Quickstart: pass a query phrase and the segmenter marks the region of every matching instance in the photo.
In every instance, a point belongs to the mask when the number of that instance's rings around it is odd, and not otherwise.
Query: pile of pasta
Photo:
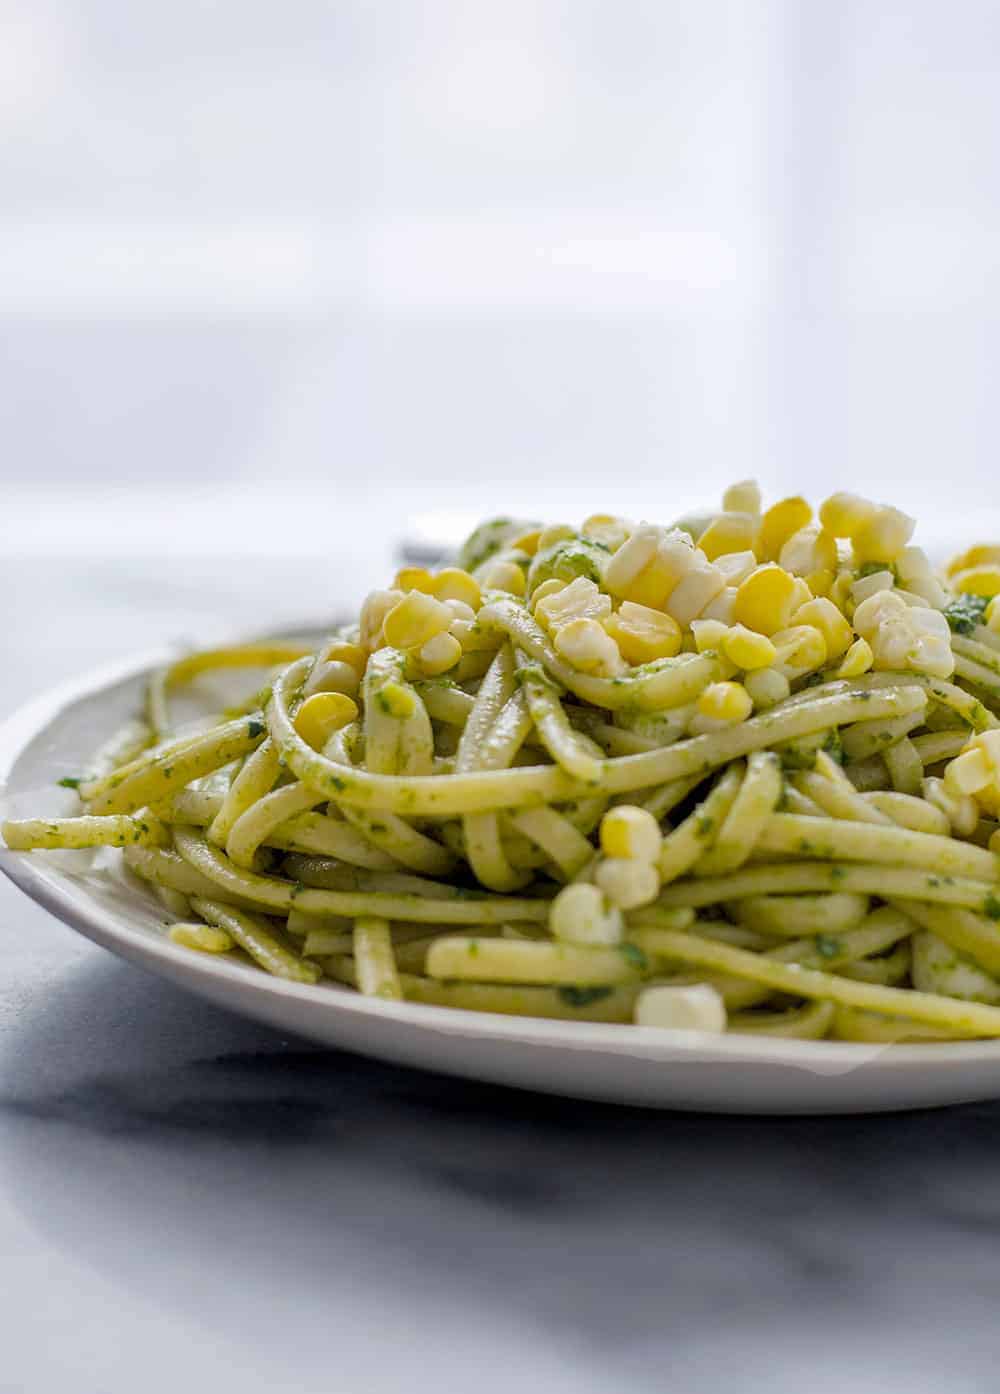
[[[187,656],[152,677],[144,714],[69,783],[82,804],[75,817],[5,822],[2,835],[13,850],[119,846],[130,871],[154,888],[169,913],[169,938],[193,952],[231,956],[301,984],[328,979],[374,997],[488,1012],[688,1030],[888,1042],[1000,1036],[1000,545],[975,545],[939,573],[912,540],[914,521],[895,508],[836,493],[817,510],[799,496],[764,507],[756,484],[730,487],[718,510],[663,526],[597,514],[578,526],[500,519],[482,525],[445,569],[405,568],[364,602],[358,620],[312,652],[278,641]],[[214,719],[173,727],[173,694],[211,669],[245,667],[270,673],[264,690]]]

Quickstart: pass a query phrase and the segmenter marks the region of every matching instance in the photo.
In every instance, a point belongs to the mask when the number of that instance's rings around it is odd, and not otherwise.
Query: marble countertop
[[[477,1394],[641,1394],[656,1391],[964,1391],[994,1390],[1000,1218],[1000,1104],[890,1117],[783,1120],[660,1114],[582,1104],[440,1078],[317,1049],[233,1017],[119,962],[56,924],[4,882],[0,887],[0,1265],[5,1298],[0,1355],[1,1394],[160,1394],[186,1387],[244,1394],[404,1394],[475,1387]],[[235,588],[220,560],[188,559],[179,578],[139,563],[0,558],[0,716],[60,676],[166,637],[244,623],[255,599],[288,593],[299,563],[282,561]]]

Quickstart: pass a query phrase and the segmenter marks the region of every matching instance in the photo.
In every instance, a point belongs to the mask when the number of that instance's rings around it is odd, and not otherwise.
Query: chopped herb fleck
[[[74,790],[78,789],[80,785],[83,781],[83,777],[67,777],[60,778],[57,782],[59,787],[69,788]]]
[[[830,869],[830,876],[831,880],[838,881],[846,878],[847,873],[845,868],[835,866]]]
[[[983,907],[984,914],[991,920],[1000,920],[1000,900],[991,893],[986,896]]]
[[[625,943],[621,945],[620,950],[624,958],[633,966],[643,971],[647,969],[649,965],[647,956],[643,950],[636,945],[629,943]]]
[[[255,720],[251,720],[248,724],[248,734],[249,738],[254,739],[259,736],[264,734],[266,730],[265,724]]]
[[[842,950],[840,940],[825,934],[815,935],[816,950],[823,959],[832,959],[838,956]]]
[[[558,995],[561,1000],[568,1005],[577,1008],[588,1006],[611,995],[611,989],[607,987],[586,987],[565,986],[558,988]]]
[[[954,599],[945,609],[943,613],[952,631],[963,636],[971,635],[977,625],[981,623],[989,601],[988,597],[972,594],[963,594]]]

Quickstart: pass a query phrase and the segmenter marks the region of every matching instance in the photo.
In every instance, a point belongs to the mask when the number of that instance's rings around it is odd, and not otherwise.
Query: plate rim
[[[579,1022],[498,1014],[365,997],[335,983],[299,984],[208,955],[198,955],[101,907],[87,893],[86,885],[29,853],[0,848],[0,869],[19,890],[69,927],[132,962],[151,959],[184,969],[184,975],[219,986],[230,983],[255,996],[324,1003],[333,1011],[371,1020],[373,1027],[385,1019],[437,1035],[468,1037],[663,1061],[682,1059],[734,1064],[783,1065],[823,1074],[846,1072],[878,1059],[881,1068],[894,1072],[964,1064],[1000,1063],[1000,1040],[897,1044],[806,1040],[668,1030],[613,1023]],[[108,662],[61,682],[19,706],[0,723],[0,801],[5,797],[9,776],[26,749],[72,705],[96,697],[113,686],[137,680],[178,653],[178,646],[163,645]]]

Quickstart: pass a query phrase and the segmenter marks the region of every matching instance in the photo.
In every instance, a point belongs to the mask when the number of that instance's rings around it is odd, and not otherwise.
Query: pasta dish
[[[814,508],[797,496],[764,507],[755,483],[729,487],[718,509],[665,526],[595,514],[578,526],[498,518],[480,526],[443,570],[407,567],[364,601],[357,619],[314,650],[279,640],[187,655],[151,676],[144,713],[64,781],[80,802],[73,816],[4,822],[3,838],[14,851],[112,846],[166,906],[172,942],[195,953],[230,956],[302,985],[330,980],[372,997],[497,1013],[688,1030],[873,1041],[1000,1037],[1000,545],[975,544],[939,573],[912,540],[914,521],[898,509],[840,492]],[[178,689],[223,668],[265,670],[267,684],[242,704],[203,721],[176,723],[171,711]]]

